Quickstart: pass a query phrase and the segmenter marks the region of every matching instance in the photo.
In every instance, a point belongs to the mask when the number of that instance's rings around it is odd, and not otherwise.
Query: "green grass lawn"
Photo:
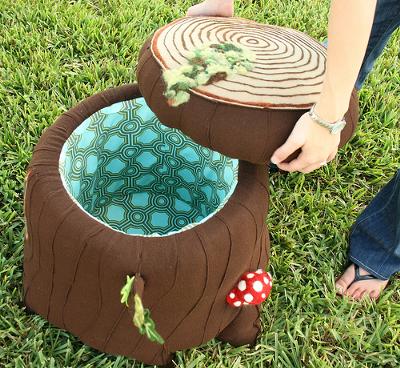
[[[213,367],[400,367],[400,279],[395,279],[378,302],[353,302],[337,298],[334,291],[334,280],[345,264],[349,228],[359,213],[377,192],[393,175],[399,166],[400,76],[399,46],[400,35],[397,31],[360,94],[361,119],[357,134],[330,165],[311,174],[273,174],[271,180],[271,210],[268,222],[271,230],[272,250],[271,270],[275,280],[272,296],[263,306],[263,332],[255,348],[233,348],[227,344],[214,341],[201,347],[177,354],[177,366],[190,368]],[[135,81],[137,54],[146,37],[157,28],[183,15],[193,1],[151,0],[0,0],[0,367],[142,367],[131,359],[102,354],[82,344],[67,332],[55,328],[38,316],[27,315],[22,304],[23,242],[23,184],[25,172],[34,148],[43,130],[54,122],[55,118],[81,100],[106,88]],[[300,29],[321,41],[326,37],[329,0],[270,0],[248,1],[237,1],[237,14],[245,18]]]

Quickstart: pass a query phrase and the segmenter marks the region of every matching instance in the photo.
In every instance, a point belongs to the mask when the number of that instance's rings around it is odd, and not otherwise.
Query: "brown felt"
[[[269,162],[274,151],[285,142],[297,121],[307,110],[298,108],[287,110],[247,107],[208,99],[190,92],[190,101],[177,107],[169,106],[164,96],[165,86],[162,77],[162,67],[154,56],[150,46],[153,35],[146,42],[140,52],[137,73],[139,87],[147,103],[163,124],[180,130],[199,144],[213,149],[225,155],[258,164],[265,164]],[[340,147],[344,145],[354,134],[358,120],[358,96],[354,88],[346,116],[347,125],[341,133]],[[296,152],[290,159],[296,158],[300,152]]]
[[[131,357],[148,364],[167,364],[175,351],[199,345],[215,337],[234,343],[252,343],[259,332],[259,307],[246,305],[246,313],[227,305],[225,298],[244,272],[266,267],[269,254],[269,242],[268,231],[264,222],[268,205],[268,174],[265,166],[240,161],[238,185],[225,206],[207,221],[193,228],[177,234],[163,237],[140,237],[117,232],[90,217],[73,202],[62,185],[58,167],[58,162],[62,146],[74,129],[93,113],[116,102],[141,97],[138,86],[133,84],[110,89],[87,99],[61,116],[54,125],[46,130],[35,149],[28,172],[25,195],[25,210],[27,229],[24,251],[24,302],[29,309],[39,314],[55,326],[65,329],[90,346],[104,352]],[[126,275],[140,274],[144,281],[143,304],[150,310],[158,331],[166,341],[164,346],[151,342],[140,334],[132,322],[133,313],[132,304],[129,310],[120,302],[120,291],[126,281]],[[157,77],[149,76],[153,83],[157,83]]]

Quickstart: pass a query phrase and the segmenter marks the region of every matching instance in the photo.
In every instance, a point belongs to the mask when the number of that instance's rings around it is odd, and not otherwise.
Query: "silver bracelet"
[[[345,127],[346,123],[345,118],[340,119],[334,122],[329,122],[319,117],[315,112],[315,104],[314,104],[308,113],[311,119],[318,124],[326,128],[330,131],[331,134],[337,134]]]
[[[312,119],[324,126],[327,124],[335,124],[344,121],[344,117],[343,117],[340,119],[332,122],[328,121],[325,120],[318,116],[316,112],[315,111],[315,106],[317,104],[314,104],[313,106],[312,104],[310,111],[308,112],[310,115],[311,119]]]

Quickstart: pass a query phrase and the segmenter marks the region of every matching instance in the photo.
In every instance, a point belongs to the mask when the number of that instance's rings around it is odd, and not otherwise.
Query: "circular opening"
[[[115,230],[134,235],[151,236],[167,235],[188,229],[204,221],[222,208],[232,194],[237,184],[238,160],[232,159],[197,144],[178,130],[163,126],[146,104],[143,97],[113,104],[96,112],[76,128],[64,145],[60,157],[60,173],[65,188],[76,203],[91,216]]]

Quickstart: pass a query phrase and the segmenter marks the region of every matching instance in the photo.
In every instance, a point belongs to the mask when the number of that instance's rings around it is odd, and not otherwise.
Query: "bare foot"
[[[205,0],[205,1],[190,8],[187,13],[188,16],[216,16],[229,17],[233,16],[234,10],[233,0]]]
[[[364,296],[368,296],[372,299],[377,299],[379,296],[381,291],[387,286],[388,280],[373,279],[356,281],[357,282],[351,283],[354,279],[355,275],[355,269],[354,264],[351,264],[336,282],[335,284],[338,294],[348,296],[354,299],[359,300]],[[360,276],[369,275],[368,271],[365,270],[360,267]]]

